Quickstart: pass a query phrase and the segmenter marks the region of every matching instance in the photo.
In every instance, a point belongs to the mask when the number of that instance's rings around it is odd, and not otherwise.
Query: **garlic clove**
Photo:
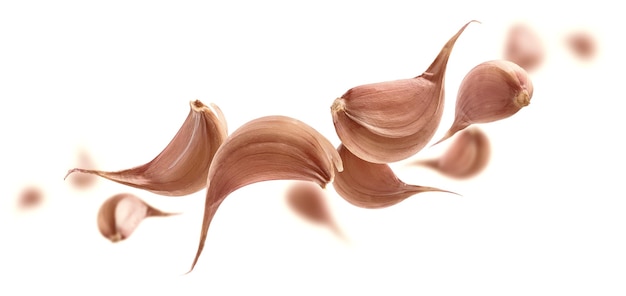
[[[126,170],[111,172],[76,168],[69,171],[66,177],[75,172],[97,175],[118,183],[152,192],[156,194],[168,196],[181,196],[194,193],[206,187],[208,171],[212,160],[215,153],[227,136],[227,128],[223,113],[216,104],[204,105],[200,100],[190,102],[190,111],[185,121],[177,133],[163,151],[151,161],[143,165]]]
[[[303,122],[296,119],[284,116],[267,116],[250,121],[239,128],[228,137],[216,153],[209,170],[208,183],[203,221],[198,249],[190,271],[191,272],[196,264],[203,249],[210,224],[219,206],[230,193],[244,186],[263,181],[278,180],[290,180],[311,181],[323,188],[335,177],[335,170],[339,171],[343,170],[341,158],[330,142],[316,130]]]
[[[575,32],[568,33],[565,37],[565,42],[568,47],[579,59],[587,61],[591,60],[596,55],[597,47],[595,39],[591,33],[583,31],[573,31]]]
[[[41,206],[44,200],[44,196],[43,192],[39,187],[33,186],[28,186],[21,190],[18,196],[17,201],[17,205],[20,210],[28,210],[36,208]]]
[[[335,190],[340,196],[353,205],[363,208],[385,208],[396,204],[413,195],[425,192],[444,192],[457,194],[452,192],[431,187],[427,187],[407,184],[401,181],[387,164],[379,164],[371,163],[361,159],[352,153],[345,146],[340,145],[337,150],[343,162],[343,171],[336,174],[333,184]]]
[[[165,213],[149,205],[135,195],[128,193],[120,193],[108,198],[100,207],[97,218],[97,222],[99,230],[104,237],[115,243],[127,239],[144,219],[150,217],[161,217],[175,215],[174,213]]]
[[[435,134],[443,113],[444,97],[444,79],[447,63],[452,49],[456,41],[468,25],[476,21],[471,21],[466,24],[446,43],[430,66],[422,75],[412,78],[362,85],[352,88],[334,101],[331,107],[331,112],[336,132],[344,145],[353,153],[364,160],[374,163],[388,163],[403,160],[415,154],[423,148]]]
[[[457,96],[454,121],[442,139],[436,142],[433,146],[449,138],[459,131],[463,130],[472,124],[493,122],[510,117],[529,104],[533,94],[533,84],[528,74],[522,67],[510,61],[504,60],[492,60],[480,64],[475,67],[465,76],[460,85]]]
[[[298,215],[312,223],[326,226],[336,235],[340,238],[344,239],[346,238],[342,231],[332,216],[330,208],[326,200],[327,196],[326,191],[319,186],[311,182],[301,181],[293,184],[289,187],[285,195],[287,204],[291,210],[298,214]]]
[[[433,169],[446,176],[459,179],[466,179],[475,176],[485,169],[490,159],[491,150],[489,140],[486,134],[479,128],[473,126],[458,133],[454,141],[446,151],[440,157],[432,159],[420,160],[411,163],[414,165],[425,166]]]
[[[86,189],[94,185],[97,181],[97,176],[93,174],[72,174],[69,180],[74,187],[78,189]],[[92,168],[95,166],[91,158],[85,149],[80,149],[77,156],[78,158],[78,166],[81,167]]]
[[[528,25],[521,23],[517,23],[510,27],[507,36],[505,43],[504,59],[516,63],[527,71],[532,71],[538,68],[544,59],[545,53],[543,42],[535,31]]]

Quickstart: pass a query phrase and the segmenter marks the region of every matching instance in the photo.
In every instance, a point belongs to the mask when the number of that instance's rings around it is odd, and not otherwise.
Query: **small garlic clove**
[[[579,59],[587,61],[591,60],[596,54],[597,48],[596,42],[594,36],[588,32],[582,31],[574,31],[566,35],[565,40],[567,46]]]
[[[28,186],[23,189],[19,194],[17,200],[17,205],[20,210],[28,210],[40,207],[44,200],[44,196],[43,192],[39,187],[33,186]]]
[[[377,164],[368,162],[361,159],[352,153],[345,146],[340,145],[337,150],[343,162],[343,171],[336,174],[333,184],[335,190],[340,196],[353,205],[363,208],[385,208],[396,204],[413,195],[425,192],[443,192],[457,194],[452,192],[443,190],[437,188],[420,186],[407,184],[401,181],[387,164]]]
[[[296,119],[284,116],[267,116],[250,121],[239,128],[228,137],[216,153],[209,171],[208,186],[202,227],[198,249],[190,271],[191,272],[196,264],[203,249],[210,224],[219,206],[230,193],[244,186],[263,181],[278,180],[297,180],[314,182],[323,188],[334,179],[335,171],[343,171],[342,162],[337,152],[329,141],[315,129]]]
[[[472,177],[483,171],[489,162],[491,150],[489,140],[486,134],[479,128],[473,126],[458,133],[454,141],[446,151],[439,157],[434,159],[420,160],[414,162],[413,165],[417,165],[429,167],[446,176],[459,179],[464,179]]]
[[[464,78],[458,90],[455,112],[455,117],[453,123],[442,139],[436,142],[433,146],[449,138],[459,131],[463,130],[472,124],[493,122],[510,117],[529,104],[533,94],[533,84],[527,72],[520,66],[510,61],[504,60],[492,60],[480,64],[473,68]]]
[[[527,71],[532,71],[538,68],[544,59],[545,53],[543,42],[538,35],[528,24],[518,23],[510,27],[507,36],[505,43],[504,59],[514,62]]]
[[[328,204],[326,200],[327,196],[326,191],[319,186],[311,182],[301,181],[293,184],[289,187],[285,195],[287,204],[291,210],[312,223],[326,226],[336,235],[340,238],[345,239],[345,236],[335,221],[332,215]]]
[[[476,21],[471,21],[466,24],[446,43],[430,66],[422,75],[412,78],[362,85],[352,88],[334,101],[331,107],[331,112],[335,129],[344,146],[360,158],[373,163],[388,163],[403,160],[415,154],[423,148],[435,134],[443,113],[444,97],[444,79],[447,63],[452,49],[456,41],[468,25]]]
[[[208,171],[215,153],[227,136],[226,122],[221,110],[215,104],[205,105],[197,100],[190,102],[190,111],[185,121],[177,133],[163,151],[151,161],[143,165],[126,170],[111,172],[76,168],[69,171],[66,177],[75,172],[97,175],[118,183],[152,192],[156,194],[168,196],[182,196],[194,193],[206,187]]]
[[[163,212],[149,205],[135,195],[127,193],[120,193],[108,198],[101,206],[98,213],[97,221],[99,230],[104,237],[115,243],[124,240],[130,236],[144,219],[150,217],[169,216],[177,214]]]

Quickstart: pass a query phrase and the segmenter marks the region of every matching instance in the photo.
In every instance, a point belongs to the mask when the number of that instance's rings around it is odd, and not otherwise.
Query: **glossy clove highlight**
[[[360,158],[373,163],[388,163],[403,160],[417,153],[429,142],[434,135],[442,117],[444,102],[444,79],[448,60],[455,42],[470,23],[476,21],[471,21],[466,24],[445,44],[436,58],[424,73],[414,78],[376,83],[358,86],[351,89],[334,101],[331,107],[331,112],[336,132],[347,149]]]
[[[303,218],[314,224],[322,225],[327,227],[336,235],[340,238],[345,239],[345,236],[333,217],[331,210],[326,199],[327,197],[326,191],[319,186],[311,182],[301,181],[303,182],[296,182],[289,187],[285,195],[287,205],[293,211]]]
[[[481,63],[472,69],[464,78],[458,90],[455,112],[455,117],[453,123],[442,139],[435,143],[435,145],[449,138],[460,131],[475,123],[489,123],[510,117],[529,104],[533,94],[533,84],[527,72],[520,66],[510,61],[504,60],[494,60]]]
[[[210,224],[219,206],[230,193],[244,186],[258,182],[274,180],[296,180],[313,182],[323,188],[334,179],[335,171],[343,171],[341,158],[330,142],[316,130],[303,122],[296,119],[284,116],[267,116],[250,121],[242,126],[229,136],[216,153],[209,171],[208,184],[203,221],[198,249],[190,271],[192,271],[202,253]]]
[[[534,71],[540,66],[544,59],[545,53],[543,42],[537,33],[528,25],[521,23],[517,23],[510,27],[506,37],[504,53],[504,59],[514,62],[527,71]]]
[[[367,208],[371,209],[388,207],[398,203],[413,195],[426,192],[443,192],[457,194],[452,192],[443,190],[437,188],[420,186],[407,184],[401,181],[387,164],[377,164],[368,162],[361,159],[352,153],[341,144],[337,150],[343,162],[343,171],[336,174],[333,184],[335,190],[340,196],[353,205],[363,208]]]
[[[100,207],[97,218],[97,222],[99,230],[104,237],[115,243],[127,239],[144,219],[150,217],[163,217],[177,214],[163,212],[149,205],[135,195],[128,193],[120,193],[108,198]]]
[[[152,192],[156,194],[168,196],[182,196],[194,193],[206,187],[208,171],[214,155],[227,136],[227,125],[223,114],[219,107],[213,104],[208,106],[197,100],[190,102],[190,111],[185,121],[177,133],[163,151],[151,161],[143,165],[126,170],[111,172],[74,168],[67,173],[66,177],[75,172],[97,175],[118,183]]]
[[[451,145],[442,155],[437,158],[416,161],[412,163],[413,165],[429,167],[448,177],[459,179],[467,179],[475,176],[484,170],[489,162],[491,151],[490,143],[488,137],[482,130],[477,127],[473,126],[458,133]]]

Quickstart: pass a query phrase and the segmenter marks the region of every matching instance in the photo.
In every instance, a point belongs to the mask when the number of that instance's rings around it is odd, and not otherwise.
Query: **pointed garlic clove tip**
[[[336,174],[333,185],[337,193],[348,202],[358,207],[371,209],[388,207],[396,204],[416,194],[427,192],[442,192],[453,193],[436,188],[407,184],[401,181],[387,164],[377,164],[368,162],[359,158],[341,144],[337,149],[343,161],[344,167],[344,171]]]
[[[226,197],[235,190],[254,183],[275,180],[296,180],[313,182],[322,187],[333,180],[336,171],[343,170],[342,161],[337,152],[330,142],[314,128],[297,119],[284,116],[266,116],[251,121],[243,125],[229,136],[217,151],[209,170],[208,183],[203,221],[198,248],[190,272],[194,268],[204,247],[210,224],[217,210]]]
[[[156,194],[168,196],[182,196],[194,193],[206,187],[209,168],[215,153],[227,136],[227,126],[223,113],[216,104],[204,105],[200,100],[190,101],[190,110],[186,119],[175,136],[160,154],[146,164],[129,169],[114,172],[95,170],[87,170],[78,168],[70,170],[66,176],[76,172],[96,175],[121,184],[149,191]]]
[[[469,71],[462,81],[457,94],[454,122],[444,138],[440,142],[473,124],[495,122],[510,117],[529,104],[533,94],[533,84],[527,72],[520,66],[510,61],[504,60],[492,60],[480,64]]]
[[[98,228],[101,234],[112,242],[119,242],[128,238],[145,218],[156,216],[169,216],[169,214],[156,209],[145,202],[135,195],[128,193],[120,193],[108,198],[101,206],[98,212],[97,219]]]
[[[413,155],[426,146],[433,136],[439,124],[443,113],[444,97],[444,78],[448,60],[455,42],[471,21],[464,25],[442,48],[427,70],[421,75],[413,78],[388,81],[362,85],[351,88],[339,98],[335,99],[330,109],[335,129],[343,145],[358,157],[369,162],[382,164],[400,161]]]

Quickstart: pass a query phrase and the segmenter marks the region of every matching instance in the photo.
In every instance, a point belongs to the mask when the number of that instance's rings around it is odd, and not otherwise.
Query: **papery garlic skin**
[[[337,173],[333,182],[333,186],[338,194],[348,202],[358,207],[372,209],[389,207],[398,203],[415,194],[426,192],[451,192],[432,187],[427,187],[407,184],[401,181],[387,164],[377,164],[368,162],[361,159],[352,153],[344,146],[340,145],[337,150],[343,162],[344,171]]]
[[[163,212],[149,205],[135,195],[128,193],[120,193],[108,198],[101,206],[98,212],[97,219],[98,229],[103,236],[114,243],[127,239],[135,230],[144,219],[150,217],[175,215],[176,214]]]
[[[466,24],[446,43],[430,66],[422,75],[412,78],[362,85],[352,88],[334,101],[331,107],[331,112],[335,129],[344,146],[360,158],[373,163],[388,163],[403,160],[415,154],[423,148],[435,134],[443,113],[444,97],[444,79],[447,63],[452,49],[456,41],[471,21]]]
[[[459,131],[463,130],[472,124],[493,122],[507,118],[515,114],[524,107],[529,105],[533,94],[533,84],[527,72],[520,66],[510,61],[504,60],[492,60],[480,64],[473,68],[464,78],[458,90],[454,122],[442,139],[435,143],[435,145],[449,138]]]
[[[113,172],[108,172],[96,170],[89,170],[76,168],[69,171],[66,177],[75,172],[85,173],[97,175],[118,183],[152,192],[156,194],[168,196],[182,196],[194,193],[206,187],[208,172],[210,165],[215,153],[227,136],[227,125],[223,113],[216,104],[204,105],[200,100],[190,101],[190,111],[185,121],[175,136],[161,153],[148,163],[140,166],[125,170]]]
[[[209,170],[208,183],[203,221],[197,253],[191,268],[190,273],[196,264],[203,249],[210,224],[219,206],[230,193],[244,186],[263,181],[278,180],[297,180],[314,182],[323,188],[334,179],[335,171],[343,171],[342,161],[337,152],[330,142],[316,130],[299,120],[284,116],[266,116],[248,122],[231,134],[217,151]]]

